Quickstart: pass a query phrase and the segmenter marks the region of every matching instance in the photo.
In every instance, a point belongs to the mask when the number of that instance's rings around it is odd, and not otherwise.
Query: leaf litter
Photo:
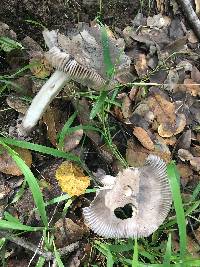
[[[157,6],[161,13],[153,16],[146,17],[140,13],[133,20],[131,25],[112,33],[112,38],[116,36],[124,39],[125,51],[131,59],[130,76],[124,75],[118,79],[125,84],[124,90],[117,95],[118,106],[113,105],[110,111],[109,121],[120,133],[113,132],[113,141],[125,158],[130,166],[137,167],[142,166],[147,156],[152,153],[169,163],[172,158],[176,160],[182,186],[188,195],[200,180],[200,136],[199,132],[200,116],[200,75],[198,39],[182,18],[176,15],[179,10],[174,1],[170,1],[175,15],[171,17],[160,14],[167,10],[167,5],[163,5],[164,1],[157,1]],[[71,89],[76,92],[71,95],[67,89],[57,97],[41,120],[35,131],[42,131],[42,135],[33,135],[33,141],[37,143],[48,142],[54,147],[58,147],[58,134],[74,109],[78,112],[77,120],[72,124],[81,128],[66,135],[64,141],[63,151],[71,151],[79,154],[81,158],[86,154],[86,162],[93,172],[100,166],[107,172],[111,170],[115,172],[118,164],[103,139],[101,133],[87,126],[99,127],[99,123],[96,118],[90,120],[90,113],[92,106],[91,98],[80,97],[78,90],[84,89],[74,84]],[[47,163],[40,163],[43,159],[38,156],[34,160],[28,150],[16,149],[17,153],[31,166],[32,161],[37,163],[42,174],[40,178],[45,199],[53,198],[64,192],[71,197],[77,196],[81,199],[82,203],[77,200],[73,207],[79,210],[78,215],[71,209],[71,217],[55,223],[56,231],[56,242],[59,247],[64,247],[66,239],[69,243],[84,239],[83,235],[88,233],[80,223],[81,219],[80,208],[84,207],[89,200],[84,193],[90,184],[90,180],[80,167],[71,162],[56,163],[47,158]],[[41,86],[41,79],[45,79],[51,74],[52,70],[44,58],[44,52],[40,45],[28,36],[22,42],[27,51],[23,51],[25,57],[32,66],[26,78],[30,81],[26,83],[19,78],[15,78],[15,82],[22,86],[21,95],[12,85],[11,89],[16,95],[8,95],[7,100],[8,106],[15,111],[16,117],[26,112],[27,105],[20,101],[22,96],[32,96]],[[20,176],[22,173],[7,153],[1,149],[0,160],[0,172],[12,176]],[[30,199],[30,193],[25,189],[24,196],[21,200],[21,206],[15,205],[16,213],[13,213],[16,217],[26,210],[26,217],[31,215],[27,211],[34,206]],[[196,244],[190,232],[188,236],[189,251],[197,257]],[[4,30],[4,35],[17,40],[16,34],[2,23]],[[3,196],[12,194],[12,190],[6,187],[4,182],[2,186]],[[130,77],[132,82],[146,83],[147,86],[128,85]],[[179,251],[179,240],[176,235],[173,240],[173,244]],[[65,237],[66,226],[73,237]],[[11,64],[13,60],[9,55],[6,60]],[[198,1],[195,1],[197,14],[199,10]],[[199,227],[194,231],[199,237]],[[85,135],[90,141],[84,143]],[[33,216],[30,221],[38,220]],[[14,66],[20,66],[20,60]],[[148,86],[149,82],[155,84]],[[23,58],[20,51],[19,57]],[[25,220],[22,215],[21,220]],[[85,146],[85,150],[81,148]],[[85,153],[86,149],[89,153]]]

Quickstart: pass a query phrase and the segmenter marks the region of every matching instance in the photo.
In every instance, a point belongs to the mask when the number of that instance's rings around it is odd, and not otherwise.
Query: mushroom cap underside
[[[99,235],[108,238],[119,238],[140,237],[144,237],[148,236],[156,230],[162,223],[166,217],[171,207],[171,194],[168,179],[166,173],[166,165],[159,157],[150,155],[147,159],[146,163],[143,167],[136,170],[135,168],[129,168],[120,173],[116,178],[116,181],[112,189],[100,190],[95,198],[89,207],[84,208],[83,212],[86,222],[91,229]],[[133,210],[132,217],[125,219],[120,219],[115,214],[116,207],[123,207],[128,204],[132,204]],[[127,191],[127,186],[131,188],[132,192]],[[123,184],[123,185],[120,191],[119,184]],[[133,181],[131,184],[131,177]]]

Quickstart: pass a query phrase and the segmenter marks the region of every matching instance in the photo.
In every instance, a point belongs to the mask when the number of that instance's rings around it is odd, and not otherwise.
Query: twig
[[[35,253],[45,258],[46,260],[47,261],[54,260],[55,257],[54,256],[52,252],[46,252],[38,248],[39,247],[35,245],[28,241],[24,240],[24,239],[17,236],[12,236],[3,231],[0,231],[0,237],[4,237],[10,241],[18,245]],[[58,251],[61,256],[64,255],[68,254],[72,252],[79,247],[79,242],[76,242],[62,248],[58,249]]]
[[[191,25],[195,33],[199,40],[200,40],[200,21],[193,8],[190,0],[177,0],[177,1],[181,6],[181,7],[186,15],[186,17],[188,21]]]
[[[37,254],[45,258],[47,262],[51,260],[54,259],[54,255],[50,252],[45,252],[40,249],[38,249],[38,247],[30,242],[24,240],[24,239],[17,236],[12,236],[6,233],[7,232],[0,231],[0,236],[3,237],[4,237],[10,241],[20,246],[33,252],[36,252],[37,250]]]

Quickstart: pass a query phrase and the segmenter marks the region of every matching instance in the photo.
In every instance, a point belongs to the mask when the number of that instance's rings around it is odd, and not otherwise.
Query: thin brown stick
[[[191,25],[193,30],[194,30],[195,33],[199,40],[200,40],[200,21],[193,8],[190,0],[177,0],[177,1],[180,5],[186,15],[186,18]]]

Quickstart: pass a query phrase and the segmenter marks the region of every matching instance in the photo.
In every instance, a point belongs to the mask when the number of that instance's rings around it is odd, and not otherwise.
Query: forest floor
[[[161,5],[159,1],[150,1],[112,0],[103,2],[78,0],[64,1],[30,1],[2,0],[0,12],[0,197],[0,266],[60,266],[72,267],[85,266],[184,266],[189,267],[200,266],[200,68],[200,51],[199,40],[195,35],[183,11],[176,1],[170,0],[167,5]],[[158,229],[147,237],[139,238],[107,239],[94,233],[84,219],[83,209],[91,204],[106,174],[115,176],[129,166],[142,170],[148,155],[155,155],[166,163],[173,201],[168,215]],[[45,57],[46,46],[42,34],[45,27],[52,31],[58,29],[60,33],[70,36],[77,34],[77,27],[100,27],[100,36],[102,52],[99,56],[99,71],[108,78],[104,90],[96,91],[76,81],[69,81],[53,100],[35,127],[26,135],[20,134],[19,129],[32,100],[55,70]],[[116,59],[111,50],[112,41],[130,63],[128,68],[118,73]],[[115,78],[117,85],[108,90],[108,83]],[[197,14],[200,8],[197,3],[193,7]],[[149,169],[150,174],[156,179],[157,173]],[[144,193],[141,189],[139,197],[144,199]],[[113,194],[113,202],[119,198]],[[151,212],[144,206],[145,213]],[[119,197],[124,193],[118,190]],[[104,203],[101,208],[107,208]],[[147,225],[151,226],[151,219]]]

